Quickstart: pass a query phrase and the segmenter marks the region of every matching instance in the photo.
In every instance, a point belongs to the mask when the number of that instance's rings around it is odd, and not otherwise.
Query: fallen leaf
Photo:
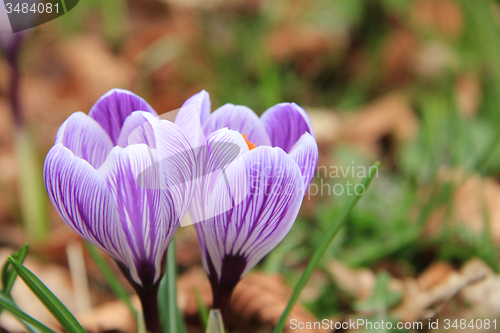
[[[196,300],[195,291],[199,292],[203,303],[208,307],[210,307],[212,302],[212,296],[210,284],[203,268],[199,266],[195,266],[179,276],[177,283],[178,291],[178,297],[179,309],[186,316],[197,317],[199,312]]]
[[[475,310],[482,315],[488,317],[500,317],[500,274],[496,274],[482,261],[478,259],[473,259],[464,264],[461,270],[462,274],[470,275],[475,274],[482,276],[487,276],[484,280],[463,289],[460,294],[465,300],[473,305]]]
[[[458,56],[455,50],[443,42],[439,41],[431,41],[420,46],[413,56],[412,66],[413,71],[416,75],[425,79],[434,80],[437,78],[443,77],[450,69],[457,69],[459,64]]]
[[[453,200],[453,212],[454,218],[458,223],[466,225],[476,232],[483,232],[485,225],[485,218],[484,213],[486,208],[488,214],[491,236],[495,242],[500,242],[500,185],[494,180],[490,178],[483,178],[478,175],[472,175],[456,190]]]
[[[409,30],[400,29],[399,30],[393,31],[388,38],[383,47],[383,61],[385,72],[389,82],[393,85],[401,85],[410,78],[412,61],[413,61],[413,55],[415,51],[417,42],[415,36]]]
[[[232,299],[231,306],[231,310],[232,315],[243,323],[255,320],[262,324],[259,326],[275,326],[284,310],[291,295],[291,293],[284,283],[282,275],[269,275],[261,273],[253,273],[242,279],[235,289]],[[295,319],[299,322],[314,322],[319,320],[307,311],[298,303],[293,309],[288,320]],[[312,330],[302,329],[293,329],[287,324],[283,332],[327,332],[327,330],[319,329]]]
[[[241,280],[235,288],[232,298],[228,316],[229,326],[236,330],[239,328],[248,328],[248,325],[254,325],[261,328],[264,326],[273,327],[278,321],[288,302],[291,295],[290,291],[285,285],[282,277],[278,275],[269,275],[261,273],[252,273]],[[199,267],[194,267],[180,277],[178,281],[178,295],[180,310],[188,317],[198,317],[198,308],[194,291],[198,290],[203,301],[207,307],[211,306],[212,298],[210,285],[203,269]],[[314,316],[307,311],[298,303],[290,314],[289,319],[296,319],[300,322],[310,322],[319,321]],[[314,332],[309,330],[291,330],[289,326],[285,328],[284,332]],[[314,330],[315,332],[326,332],[322,330]]]
[[[481,84],[478,77],[467,75],[463,75],[457,78],[455,91],[457,106],[459,111],[464,115],[472,119],[478,112],[482,96],[481,93]]]
[[[464,24],[464,20],[462,10],[458,2],[450,0],[418,0],[413,2],[411,13],[412,19],[416,27],[437,30],[442,36],[457,40],[462,34]]]
[[[340,289],[359,300],[365,299],[371,295],[376,281],[376,276],[374,272],[367,268],[354,269],[337,260],[333,260],[328,265],[329,270]]]
[[[416,280],[418,286],[420,290],[429,290],[438,285],[444,280],[448,277],[448,275],[454,272],[453,268],[450,264],[443,262],[435,262],[428,267],[424,272],[422,272]]]
[[[314,132],[316,140],[319,144],[331,144],[340,137],[343,130],[343,123],[340,117],[334,110],[318,108],[305,107],[305,109],[310,118]]]
[[[416,278],[399,279],[392,277],[388,282],[388,289],[403,296],[401,301],[389,310],[390,314],[401,320],[411,322],[434,317],[452,297],[453,297],[463,290],[468,296],[477,291],[480,293],[468,298],[473,302],[481,303],[481,295],[493,286],[493,282],[484,282],[486,277],[491,277],[492,273],[484,263],[478,259],[474,259],[463,265],[460,271],[456,271],[448,263],[438,262],[432,264]],[[339,261],[333,261],[328,264],[328,269],[340,289],[356,299],[358,304],[364,304],[373,295],[376,282],[376,273],[368,268],[354,269]],[[485,303],[494,302],[494,306],[499,303],[493,296]],[[487,283],[482,287],[480,283]],[[467,289],[478,287],[479,289]]]
[[[393,135],[397,143],[406,142],[415,136],[419,125],[418,120],[411,107],[406,97],[399,93],[395,92],[387,95],[377,100],[358,111],[352,119],[345,126],[350,130],[345,132],[345,136],[348,141],[360,146],[372,154],[379,155],[380,151],[379,142],[384,136]]]
[[[135,327],[136,326],[135,321],[126,305],[122,301],[118,300],[116,301],[108,302],[95,307],[90,311],[77,315],[78,320],[87,331],[96,332],[114,331],[129,332],[136,332]],[[139,300],[136,296],[132,300],[136,308],[140,310]]]
[[[113,88],[120,87],[130,87],[134,81],[135,72],[131,64],[116,56],[110,51],[103,40],[97,37],[89,35],[72,38],[64,42],[59,45],[59,51],[62,60],[68,68],[73,81],[77,86],[79,95],[81,93],[86,100],[94,102],[107,91]]]
[[[326,50],[330,47],[330,43],[327,37],[319,30],[312,28],[294,25],[287,25],[278,28],[269,35],[268,46],[272,56],[277,60],[281,60],[297,56],[308,54],[317,54]]]
[[[448,301],[465,288],[484,279],[487,276],[482,272],[467,270],[459,272],[450,269],[439,264],[435,264],[430,266],[424,276],[416,279],[407,279],[403,281],[403,299],[400,304],[390,311],[391,314],[404,321],[412,322],[434,317]],[[428,283],[421,283],[423,281]]]

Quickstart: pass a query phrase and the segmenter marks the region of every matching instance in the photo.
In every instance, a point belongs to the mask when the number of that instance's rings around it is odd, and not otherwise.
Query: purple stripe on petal
[[[114,145],[107,134],[97,122],[82,112],[77,112],[73,114],[62,124],[57,133],[55,143],[60,143],[73,152],[73,154],[87,161],[96,169],[103,163],[107,155]]]
[[[271,142],[265,128],[256,114],[252,110],[245,106],[226,104],[215,111],[203,124],[204,131],[207,135],[219,129],[227,127],[228,129],[237,131],[247,136],[248,140],[258,146],[267,146],[271,145]]]
[[[192,147],[195,148],[205,145],[205,137],[202,125],[201,116],[207,114],[204,118],[206,118],[210,112],[210,100],[207,92],[203,91],[193,96],[184,103],[180,109],[176,117],[175,122],[184,132],[187,136]]]
[[[224,171],[232,164],[239,164],[243,167],[242,154],[248,152],[248,147],[242,136],[239,132],[229,130],[225,128],[212,133],[207,140],[207,145],[197,149],[196,192],[190,210],[190,214],[192,223],[196,223],[207,220],[223,213],[230,209],[242,201],[247,194],[246,187],[241,187],[238,189],[232,189],[222,186],[220,191],[214,191],[220,181],[225,184],[225,178]],[[217,202],[219,205],[211,207],[206,205],[212,202]]]
[[[96,170],[86,161],[76,156],[67,148],[60,144],[56,144],[49,152],[46,158],[44,166],[44,181],[50,199],[64,222],[85,239],[103,250],[117,260],[127,263],[127,251],[123,248],[127,246],[119,229],[117,212],[114,199],[105,182]]]
[[[157,149],[160,165],[165,175],[163,185],[171,198],[173,206],[178,216],[178,220],[182,220],[182,218],[186,213],[193,196],[194,190],[193,180],[195,176],[195,167],[196,161],[194,152],[189,144],[188,139],[177,125],[169,121],[163,120],[155,128],[155,136],[157,140]]]
[[[294,103],[280,103],[270,108],[263,113],[261,117],[261,120],[270,138],[273,147],[280,147],[288,153],[292,150],[291,149],[303,134],[306,132],[310,133],[314,139],[314,134],[310,120],[308,115],[301,107]]]
[[[142,267],[148,271],[154,270],[154,283],[160,278],[162,259],[173,236],[178,227],[182,212],[180,208],[188,205],[176,202],[178,198],[167,189],[150,189],[139,186],[136,180],[141,173],[153,164],[157,163],[159,156],[155,149],[140,144],[127,146],[126,148],[114,147],[108,158],[98,171],[106,182],[116,203],[119,223],[125,237],[127,246],[136,267]],[[141,271],[136,273],[131,270],[131,275],[136,281],[140,282]],[[160,168],[160,173],[164,172]]]
[[[125,147],[132,144],[145,144],[153,148],[156,148],[156,139],[154,135],[154,128],[160,121],[158,117],[152,113],[141,111],[134,111],[131,115],[126,118],[117,141],[117,145],[124,148]]]
[[[190,106],[194,106],[202,124],[204,123],[209,116],[211,112],[211,103],[209,93],[204,90],[194,95],[184,102],[183,107]]]
[[[304,133],[292,148],[289,155],[298,165],[300,169],[304,179],[304,193],[308,189],[313,177],[317,166],[318,156],[318,147],[316,142],[314,138],[308,133]]]
[[[243,155],[244,168],[237,164],[231,165],[226,169],[226,176],[230,187],[236,189],[241,188],[243,182],[250,192],[245,200],[228,211],[207,221],[199,223],[195,225],[200,245],[205,247],[202,252],[205,269],[209,269],[207,262],[211,262],[220,280],[221,274],[225,269],[223,265],[225,257],[243,257],[246,261],[246,266],[241,276],[245,274],[252,268],[283,239],[290,229],[298,213],[303,198],[303,180],[298,166],[282,149],[267,147],[258,147]],[[224,184],[220,183],[214,192],[221,191]],[[212,201],[208,206],[217,207],[218,201]]]
[[[156,113],[148,103],[143,99],[129,91],[121,89],[112,89],[101,97],[90,110],[89,116],[95,119],[104,129],[107,132],[114,144],[116,144],[124,122],[127,117],[134,111],[144,111],[156,115]]]

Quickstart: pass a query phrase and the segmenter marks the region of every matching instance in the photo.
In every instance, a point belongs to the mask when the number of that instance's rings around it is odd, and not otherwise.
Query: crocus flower
[[[21,110],[19,94],[19,87],[20,75],[18,59],[19,53],[24,39],[27,34],[27,31],[23,31],[14,33],[12,30],[7,12],[3,1],[0,1],[0,50],[6,59],[9,66],[10,73],[9,92],[9,98],[15,122],[18,127],[21,127],[23,122],[23,118]]]
[[[2,0],[0,3],[0,47],[7,58],[9,58],[15,55],[19,49],[19,47],[23,38],[26,33],[24,32],[13,32],[5,6],[5,4]]]
[[[211,163],[212,167],[225,161],[224,172],[217,177],[223,181],[198,184],[189,212],[194,222],[202,255],[202,261],[212,286],[214,308],[220,308],[225,313],[233,290],[240,279],[247,273],[268,253],[281,242],[291,228],[297,215],[305,193],[311,181],[317,164],[318,150],[309,118],[304,110],[295,103],[282,103],[268,109],[260,118],[248,107],[226,104],[211,114],[209,94],[203,91],[188,99],[178,113],[176,122],[187,131],[191,131],[190,139],[193,146],[206,145],[210,158],[197,156],[198,163],[204,159],[208,161],[200,164],[202,168]],[[223,154],[226,149],[213,150],[211,146],[222,141],[229,142],[239,147],[240,155]],[[228,208],[224,200],[228,187],[232,194],[234,206]]]
[[[128,91],[113,89],[100,98],[87,115],[81,112],[74,113],[60,126],[54,145],[46,157],[44,168],[45,183],[50,199],[64,222],[82,237],[114,258],[141,298],[147,327],[150,332],[159,332],[156,296],[159,282],[162,275],[164,258],[168,247],[190,202],[192,188],[189,181],[192,177],[193,153],[186,136],[177,125],[166,120],[159,120],[154,110],[142,99]]]

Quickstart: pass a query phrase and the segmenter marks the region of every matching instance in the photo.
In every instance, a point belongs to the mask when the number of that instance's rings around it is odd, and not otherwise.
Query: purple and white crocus
[[[244,106],[226,104],[210,114],[210,100],[207,92],[202,91],[185,102],[176,119],[176,123],[188,133],[193,147],[207,147],[197,151],[198,174],[206,175],[211,171],[222,170],[215,181],[209,178],[196,186],[194,198],[189,211],[195,225],[204,267],[211,283],[213,294],[213,307],[221,309],[222,314],[226,312],[233,289],[241,278],[247,273],[267,254],[282,241],[293,225],[317,165],[318,149],[309,117],[301,107],[294,103],[281,103],[270,108],[259,118],[252,110]],[[229,190],[233,205],[229,207],[226,198]],[[228,153],[235,146],[239,146],[239,154]],[[221,146],[221,141],[232,145]],[[218,142],[219,149],[213,149]]]
[[[189,205],[193,192],[191,184],[194,156],[188,139],[178,125],[166,120],[160,120],[153,109],[141,98],[125,90],[113,89],[100,98],[87,115],[81,112],[74,113],[60,126],[54,145],[46,157],[44,168],[45,183],[50,199],[64,222],[85,239],[113,257],[136,290],[142,301],[147,328],[151,333],[159,332],[159,328],[156,297],[158,285],[163,272],[164,258],[168,247]]]

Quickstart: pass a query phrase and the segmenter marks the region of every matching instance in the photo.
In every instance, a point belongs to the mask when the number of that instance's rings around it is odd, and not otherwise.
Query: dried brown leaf
[[[470,118],[474,117],[477,114],[481,100],[481,84],[478,77],[473,76],[469,75],[463,75],[457,79],[455,92],[458,109],[462,114]]]
[[[89,35],[73,38],[59,45],[59,51],[62,59],[68,68],[73,81],[76,86],[77,92],[90,101],[94,102],[103,94],[112,88],[121,87],[128,87],[133,83],[133,79],[135,72],[131,65],[113,54],[106,45],[104,41],[97,37]]]
[[[329,271],[332,275],[339,288],[350,295],[354,296],[357,299],[364,299],[370,296],[373,290],[376,280],[376,276],[374,272],[367,268],[353,269],[338,260],[333,260],[328,266]]]
[[[458,2],[450,0],[418,0],[413,3],[412,14],[412,18],[416,26],[439,31],[444,36],[453,39],[459,38],[463,30],[464,20],[462,10]]]
[[[369,152],[374,153],[378,156],[380,148],[378,147],[380,139],[387,135],[393,135],[397,142],[405,142],[414,137],[418,128],[418,120],[411,107],[406,97],[399,93],[391,93],[379,99],[358,111],[355,116],[348,125],[349,131],[345,135],[348,140],[363,147]]]
[[[108,302],[95,307],[90,311],[77,315],[78,320],[87,331],[94,332],[116,331],[125,332],[135,332],[135,321],[126,305],[121,301],[111,301],[113,302]],[[140,308],[138,299],[136,296],[133,300],[136,305],[136,308]]]
[[[271,327],[277,323],[286,306],[291,295],[290,291],[285,285],[282,277],[278,275],[268,275],[260,273],[253,273],[243,278],[236,287],[232,297],[229,319],[229,325],[235,329],[248,327],[245,325],[255,325],[258,327],[262,327],[266,326]],[[198,308],[195,297],[194,290],[198,290],[204,303],[210,308],[212,297],[209,283],[205,273],[200,267],[194,267],[180,277],[178,283],[179,304],[182,311],[187,317],[198,316]],[[296,319],[300,322],[310,322],[317,321],[314,316],[307,311],[300,305],[296,305],[288,319]],[[308,330],[293,330],[293,332],[312,332]],[[289,327],[283,332],[292,332]],[[314,332],[324,332],[316,330]]]
[[[461,292],[461,296],[468,302],[474,305],[474,309],[483,316],[492,317],[496,317],[500,316],[500,274],[496,274],[482,261],[478,259],[473,259],[462,266],[461,270],[462,274],[482,276],[486,276],[485,279],[473,285],[464,288]]]
[[[247,322],[251,320],[256,320],[263,325],[274,326],[278,321],[286,306],[291,295],[290,290],[285,286],[282,275],[270,275],[259,273],[254,273],[244,278],[237,286],[234,292],[231,304],[231,313],[237,318],[241,318],[243,322]],[[317,321],[314,316],[307,311],[298,303],[293,309],[288,319],[295,319],[299,322],[312,322]],[[289,326],[285,328],[284,332],[313,332],[310,330],[292,330]],[[326,332],[326,330],[314,330],[314,332]]]
[[[453,270],[445,264],[432,264],[417,280],[409,279],[403,281],[403,301],[395,308],[390,313],[404,321],[414,321],[434,317],[442,308],[444,304],[461,291],[468,286],[478,282],[486,277],[485,273],[472,270],[463,270],[460,272]]]
[[[315,134],[316,140],[319,144],[330,144],[339,138],[341,134],[343,129],[343,125],[342,121],[340,117],[334,110],[326,109],[314,108],[310,108],[306,107],[306,110],[311,120],[312,126]]]
[[[318,30],[311,28],[301,27],[294,25],[282,26],[270,34],[268,43],[271,54],[273,57],[279,60],[307,54],[316,54],[328,49],[330,44],[325,35]]]
[[[414,54],[416,47],[416,37],[409,31],[401,29],[392,32],[384,46],[383,53],[383,62],[386,74],[390,83],[396,85],[404,83],[409,77]]]
[[[486,222],[485,218],[489,219],[490,234],[495,242],[500,242],[500,185],[494,180],[490,178],[484,178],[479,175],[472,175],[463,181],[457,183],[458,188],[455,192],[453,199],[453,203],[452,218],[459,224],[464,225],[478,233],[483,232]],[[441,219],[436,215],[433,224],[433,228],[434,232],[439,232],[443,226],[444,222],[444,214],[441,214]],[[485,216],[484,212],[487,212],[487,216]]]
[[[419,289],[424,291],[429,290],[436,286],[440,284],[451,274],[455,271],[451,265],[447,263],[443,262],[435,262],[428,267],[424,272],[422,272],[416,280]]]

